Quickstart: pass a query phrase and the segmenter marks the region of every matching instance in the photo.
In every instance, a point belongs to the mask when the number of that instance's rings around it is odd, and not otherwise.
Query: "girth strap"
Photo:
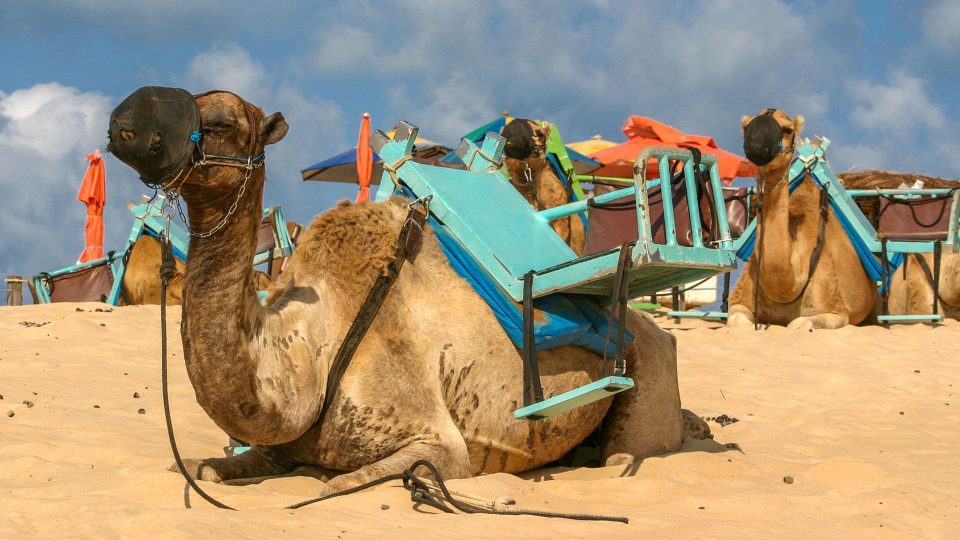
[[[410,209],[398,237],[395,256],[389,265],[387,273],[378,277],[358,311],[336,354],[330,371],[328,375],[323,406],[316,424],[321,424],[338,390],[342,378],[354,354],[381,307],[407,258],[414,259],[422,239],[422,230],[428,213],[417,208],[416,202],[410,205]]]

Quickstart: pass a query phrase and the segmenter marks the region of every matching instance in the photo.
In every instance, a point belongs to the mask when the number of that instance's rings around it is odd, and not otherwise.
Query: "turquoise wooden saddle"
[[[428,202],[435,225],[464,249],[515,302],[523,302],[526,315],[533,299],[560,292],[613,297],[626,309],[626,299],[734,269],[735,261],[715,157],[704,155],[700,162],[708,169],[720,230],[716,245],[703,245],[698,203],[689,204],[693,246],[681,246],[677,241],[670,189],[662,190],[666,243],[655,244],[651,231],[647,190],[660,181],[646,181],[647,160],[656,160],[661,178],[669,178],[674,163],[682,162],[688,201],[697,201],[692,154],[686,150],[663,148],[645,149],[638,157],[634,185],[591,199],[597,204],[633,195],[637,215],[638,241],[588,256],[578,257],[551,228],[550,221],[588,210],[589,201],[579,201],[538,212],[530,206],[499,171],[503,154],[504,138],[489,132],[480,147],[465,139],[456,152],[468,168],[464,170],[420,164],[410,158],[418,128],[402,121],[392,140],[380,130],[372,137],[371,146],[383,158],[385,174],[380,186],[389,186],[391,179],[397,191]],[[537,419],[549,417],[635,386],[633,380],[623,374],[622,358],[615,358],[613,375],[559,395],[546,398],[536,391],[540,384],[534,345],[525,339],[524,352],[529,394],[525,398],[525,407],[515,411],[515,418]],[[525,317],[525,326],[532,325],[532,317]],[[378,201],[386,197],[378,192]]]

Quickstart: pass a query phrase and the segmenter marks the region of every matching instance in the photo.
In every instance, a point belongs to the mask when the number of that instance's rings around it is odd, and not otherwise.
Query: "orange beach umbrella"
[[[355,202],[358,203],[369,200],[369,189],[372,173],[373,157],[373,153],[372,149],[369,145],[370,135],[370,114],[365,112],[362,116],[361,125],[358,141],[356,167],[357,167],[358,181],[360,188]]]
[[[717,156],[719,173],[722,180],[728,184],[736,177],[756,177],[756,167],[746,159],[733,153],[720,149],[712,137],[686,134],[668,125],[646,117],[631,115],[621,129],[628,138],[627,142],[594,153],[590,156],[605,165],[593,173],[599,176],[608,176],[630,178],[632,174],[633,163],[640,150],[650,146],[663,146],[679,148],[694,147],[705,153]],[[659,174],[653,166],[647,172],[653,176]]]
[[[99,149],[86,156],[89,163],[77,196],[78,200],[87,206],[87,215],[85,225],[85,248],[77,262],[79,264],[103,257],[103,247],[104,231],[103,212],[106,200],[104,164]]]

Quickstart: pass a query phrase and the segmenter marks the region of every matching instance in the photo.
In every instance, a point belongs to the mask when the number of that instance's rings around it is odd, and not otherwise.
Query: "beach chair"
[[[122,251],[112,251],[105,257],[89,262],[35,275],[28,282],[35,303],[98,301],[117,306],[123,293],[122,286],[128,255],[134,244],[145,234],[157,238],[166,231],[167,221],[162,212],[165,200],[161,194],[137,204],[128,203],[128,208],[135,217],[127,243]],[[272,266],[277,259],[291,256],[294,247],[281,208],[277,206],[265,209],[258,233],[258,249],[253,261],[254,265],[266,263]],[[169,236],[174,257],[186,262],[189,245],[189,232],[175,222],[169,222]]]
[[[634,386],[633,381],[622,373],[623,318],[626,308],[626,299],[733,269],[734,256],[714,157],[704,155],[701,162],[708,167],[716,205],[721,213],[719,240],[709,246],[702,241],[699,207],[695,203],[688,209],[691,234],[690,246],[678,241],[671,194],[665,194],[661,205],[652,205],[648,192],[660,181],[646,182],[646,163],[656,158],[662,178],[670,178],[671,162],[681,162],[687,194],[695,194],[693,154],[685,150],[649,147],[636,159],[640,166],[632,186],[592,198],[589,204],[598,205],[626,197],[632,198],[637,240],[604,247],[579,258],[550,227],[550,221],[587,210],[587,199],[536,212],[499,171],[505,141],[498,135],[489,132],[480,147],[465,139],[456,152],[468,168],[464,170],[435,167],[413,161],[410,156],[418,128],[401,122],[393,140],[378,130],[370,144],[384,160],[386,173],[381,185],[389,185],[386,174],[390,175],[396,190],[429,204],[430,223],[443,243],[445,238],[480,267],[498,289],[523,306],[525,387],[524,406],[513,413],[517,418],[540,419],[589,403]],[[533,336],[533,301],[561,292],[608,298],[619,320],[614,374],[557,396],[545,398],[540,387]],[[659,206],[663,217],[663,240],[658,243],[651,228],[652,206]]]
[[[904,275],[912,257],[920,265],[933,289],[933,300],[930,314],[889,315],[889,287],[882,288],[882,310],[878,320],[883,323],[937,322],[943,319],[938,306],[941,255],[945,244],[948,252],[955,252],[960,191],[956,188],[921,189],[907,188],[903,189],[886,189],[846,190],[862,210],[865,205],[875,210],[868,215],[868,220],[877,231],[880,242],[880,260],[883,267],[883,281],[889,281],[897,266],[903,266]],[[931,269],[918,251],[906,252],[895,251],[905,243],[917,244],[930,248],[924,253],[933,253],[934,264]]]

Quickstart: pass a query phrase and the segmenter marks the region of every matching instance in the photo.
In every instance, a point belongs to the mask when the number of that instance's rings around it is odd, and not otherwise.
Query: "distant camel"
[[[512,184],[537,211],[564,205],[571,202],[571,192],[558,177],[546,156],[546,143],[550,136],[550,126],[526,119],[517,118],[503,128],[502,135],[506,140],[504,161]],[[551,222],[552,228],[571,248],[578,256],[582,255],[585,241],[585,231],[583,221],[577,213]]]
[[[850,324],[859,324],[872,314],[878,296],[875,285],[862,266],[851,242],[828,204],[825,209],[825,222],[821,223],[821,191],[809,175],[790,194],[788,172],[793,156],[794,145],[803,127],[803,117],[792,119],[781,110],[769,109],[756,116],[742,118],[746,155],[759,167],[758,186],[762,191],[762,221],[758,224],[756,246],[730,298],[728,326],[751,325],[756,322],[783,325],[793,328],[838,328]],[[758,253],[762,253],[758,288],[755,281]],[[820,244],[819,260],[811,256]]]

